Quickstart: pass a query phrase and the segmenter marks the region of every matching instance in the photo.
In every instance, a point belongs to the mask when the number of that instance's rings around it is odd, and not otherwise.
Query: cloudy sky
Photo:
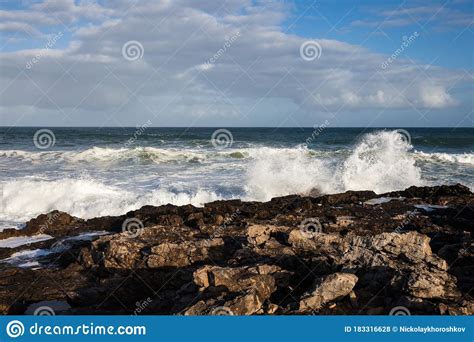
[[[1,0],[0,5],[1,126],[136,126],[151,122],[151,126],[287,126],[294,127],[319,125],[328,120],[332,126],[430,126],[473,126],[473,42],[473,0],[431,1],[336,1],[155,0],[23,0],[9,1]]]

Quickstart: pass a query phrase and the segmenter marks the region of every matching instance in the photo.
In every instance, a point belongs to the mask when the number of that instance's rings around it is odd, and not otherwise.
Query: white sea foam
[[[440,209],[445,209],[449,208],[448,206],[440,205],[422,204],[414,206],[418,209],[422,209],[428,212],[435,211],[433,210]]]
[[[149,161],[156,163],[187,162],[203,162],[207,160],[214,160],[224,158],[246,159],[259,158],[265,153],[279,154],[286,153],[290,155],[304,151],[312,156],[337,157],[343,156],[347,150],[327,151],[316,151],[307,149],[301,146],[296,148],[253,147],[242,149],[227,149],[222,151],[199,149],[170,149],[150,147],[116,148],[92,147],[88,149],[80,151],[35,151],[13,150],[0,150],[0,158],[28,160],[34,162],[42,161],[55,162],[80,163],[111,163],[130,160],[138,162]],[[447,153],[428,153],[420,151],[414,151],[415,158],[423,160],[474,165],[474,153],[451,154]],[[370,134],[366,136],[385,134],[395,137],[399,134],[395,132],[378,132],[380,133]]]
[[[315,158],[309,154],[305,148],[294,149],[290,152],[285,149],[279,151],[275,149],[260,149],[248,171],[247,193],[249,198],[259,200],[267,200],[273,197],[291,194],[308,192],[315,188],[324,193],[332,193],[349,190],[372,190],[379,193],[402,189],[410,186],[423,184],[421,177],[421,171],[415,164],[415,160],[409,152],[411,147],[397,132],[377,132],[379,133],[368,134],[362,139],[345,161],[341,163]]]
[[[335,193],[348,190],[372,190],[378,193],[404,189],[413,185],[425,185],[419,167],[415,164],[421,154],[412,152],[409,144],[395,131],[383,131],[364,135],[352,150],[328,151],[314,151],[303,146],[295,148],[253,147],[243,149],[209,150],[171,150],[146,147],[123,149],[101,148],[97,147],[77,152],[72,151],[44,152],[2,151],[0,155],[5,157],[38,159],[45,158],[54,162],[55,158],[72,163],[83,161],[100,163],[125,158],[135,158],[141,155],[151,154],[161,162],[173,160],[215,160],[211,158],[231,158],[232,162],[223,164],[210,162],[195,169],[184,165],[173,175],[173,168],[164,172],[139,168],[119,172],[123,179],[114,179],[114,185],[108,184],[109,173],[100,171],[101,178],[70,178],[48,179],[46,175],[9,179],[0,184],[3,188],[2,205],[0,209],[0,222],[24,222],[42,213],[57,209],[82,218],[88,218],[106,215],[120,215],[145,205],[160,205],[170,203],[177,205],[191,204],[199,206],[211,201],[234,197],[229,191],[223,194],[216,190],[223,184],[241,190],[246,200],[267,200],[277,196],[308,193],[315,189],[322,193]],[[148,182],[174,179],[175,183],[165,186],[158,182],[155,189]],[[465,160],[459,154],[457,161]]]
[[[394,198],[390,197],[377,197],[379,198],[375,198],[365,201],[364,204],[367,205],[378,205],[387,203],[391,202]]]
[[[169,149],[150,147],[120,148],[113,148],[94,147],[80,151],[48,151],[44,152],[34,151],[12,150],[0,150],[0,157],[13,159],[14,158],[34,162],[41,161],[75,163],[90,163],[107,164],[125,161],[130,161],[141,162],[148,161],[156,163],[187,162],[203,162],[209,159],[224,158],[244,158],[249,155],[246,151],[229,149],[224,151],[206,150]]]
[[[161,189],[145,192],[139,189],[124,189],[114,186],[104,184],[96,180],[88,179],[63,179],[50,181],[29,179],[27,180],[17,180],[8,182],[3,185],[3,206],[0,213],[0,220],[25,221],[42,213],[46,213],[52,210],[60,210],[82,218],[89,218],[107,215],[120,215],[128,211],[140,208],[145,205],[161,205],[169,203],[178,205],[191,204],[200,205],[221,198],[214,193],[202,190],[198,190],[193,193],[175,193],[165,189]]]
[[[45,249],[37,249],[33,250],[25,250],[13,253],[9,258],[1,260],[4,261],[9,261],[15,259],[33,259],[38,257],[47,255],[51,253],[49,250]]]
[[[336,180],[332,178],[332,171],[328,162],[311,156],[306,148],[301,147],[296,149],[284,149],[262,148],[251,153],[254,159],[249,166],[247,174],[247,183],[245,187],[248,199],[253,200],[265,201],[278,196],[308,192],[317,186],[321,192],[329,192],[337,188]]]
[[[36,249],[34,250],[25,250],[18,252],[14,253],[8,258],[0,260],[0,262],[4,262],[15,265],[19,267],[26,268],[37,267],[41,265],[35,260],[39,258],[47,255],[53,253],[49,250],[45,249]]]
[[[41,235],[25,236],[11,237],[6,239],[0,240],[0,248],[15,248],[24,245],[38,242],[53,239],[53,237],[49,235],[43,234],[39,234]]]
[[[455,154],[441,153],[426,153],[419,151],[415,151],[416,156],[417,158],[429,161],[445,162],[457,164],[461,164],[474,165],[474,154],[472,153]]]
[[[409,151],[413,146],[406,142],[400,134],[394,131],[391,132],[384,131],[365,135],[364,137],[356,147],[351,155],[345,162],[340,174],[342,183],[345,190],[371,190],[380,193],[407,188],[412,185],[420,185],[423,183],[421,177],[421,169],[415,165],[415,159]]]

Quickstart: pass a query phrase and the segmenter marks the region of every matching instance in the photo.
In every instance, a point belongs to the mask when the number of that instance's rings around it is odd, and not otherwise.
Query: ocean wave
[[[226,149],[225,151],[198,149],[168,149],[149,147],[123,148],[114,148],[94,147],[81,151],[48,151],[42,152],[18,150],[0,150],[0,157],[14,159],[18,159],[35,162],[50,162],[85,163],[108,164],[116,162],[129,161],[139,163],[145,162],[162,163],[184,162],[199,163],[233,159],[238,160],[260,158],[262,154],[273,153],[293,155],[303,151],[310,156],[320,156],[329,157],[341,154],[341,150],[335,151],[320,151],[308,149],[307,147],[301,146],[294,148],[283,148],[259,146],[257,147],[250,147],[243,149]]]
[[[415,165],[416,160],[410,152],[412,146],[405,141],[402,136],[395,131],[383,131],[365,135],[358,143],[346,159],[341,162],[333,159],[315,158],[308,154],[305,148],[292,149],[291,153],[270,149],[260,149],[258,155],[254,155],[254,160],[249,167],[246,188],[248,198],[254,200],[267,200],[273,197],[291,194],[322,193],[333,193],[350,190],[372,190],[379,193],[402,189],[410,186],[423,184],[420,168]]]
[[[421,155],[395,131],[381,131],[364,135],[351,150],[325,151],[315,151],[301,145],[295,148],[255,147],[244,149],[229,149],[225,151],[210,151],[192,152],[144,148],[146,152],[161,153],[162,161],[167,156],[173,160],[180,157],[187,161],[195,152],[202,158],[211,155],[234,159],[236,163],[221,165],[211,163],[198,171],[187,167],[177,182],[158,189],[144,188],[146,182],[136,187],[137,177],[131,177],[125,181],[111,185],[99,179],[87,178],[67,178],[51,180],[37,177],[22,178],[3,182],[3,206],[0,212],[0,220],[7,221],[23,222],[39,214],[58,209],[85,218],[107,215],[120,215],[145,205],[161,205],[169,203],[177,205],[191,204],[199,206],[211,201],[232,198],[232,192],[240,193],[245,200],[265,201],[275,197],[291,194],[334,193],[350,190],[372,190],[378,193],[404,189],[413,185],[428,185],[417,162]],[[80,152],[50,152],[58,153],[73,153],[68,157],[77,160],[90,160],[94,158],[114,158],[129,153],[136,154],[140,147],[126,151],[102,148],[93,148]],[[154,173],[144,170],[144,176],[154,177]],[[107,180],[107,173],[100,172],[101,179]],[[228,187],[233,190],[223,192],[216,190]]]
[[[455,154],[441,153],[427,153],[419,151],[415,151],[416,157],[426,161],[451,163],[456,164],[461,164],[474,165],[474,154],[472,153]]]
[[[82,151],[54,151],[38,152],[19,150],[4,150],[0,151],[0,157],[7,158],[13,158],[38,162],[38,161],[57,162],[80,163],[111,163],[125,161],[134,161],[138,163],[147,161],[157,163],[186,162],[194,162],[201,163],[207,160],[219,158],[228,158],[241,159],[248,158],[249,154],[245,151],[235,150],[226,151],[200,150],[170,149],[166,149],[150,147],[122,148],[115,148],[93,147]]]
[[[5,182],[3,186],[3,204],[0,214],[0,220],[23,222],[42,213],[46,213],[55,210],[63,211],[82,218],[89,218],[108,215],[121,215],[131,210],[137,209],[145,205],[162,205],[170,203],[177,205],[193,204],[199,205],[216,200],[221,199],[215,192],[198,189],[190,193],[180,192],[175,192],[165,189],[159,189],[148,191],[133,188],[125,189],[105,184],[97,180],[89,179],[62,179],[49,181],[28,179]]]
[[[184,162],[199,163],[230,159],[240,160],[249,159],[258,159],[268,155],[285,155],[289,157],[294,157],[304,154],[308,157],[323,158],[348,158],[355,149],[323,150],[311,149],[304,145],[299,146],[286,148],[281,147],[255,146],[237,149],[227,149],[223,151],[200,149],[188,149],[144,147],[126,148],[94,147],[81,151],[36,151],[14,150],[0,150],[0,158],[28,160],[34,162],[52,162],[109,164],[116,162],[129,161],[139,163],[145,162],[162,163]],[[426,161],[474,165],[474,153],[457,154],[441,153],[427,153],[414,150],[415,159]],[[372,133],[365,136],[366,141],[372,136],[381,137],[381,133],[394,138],[397,132],[385,132]],[[360,148],[359,144],[354,149]]]

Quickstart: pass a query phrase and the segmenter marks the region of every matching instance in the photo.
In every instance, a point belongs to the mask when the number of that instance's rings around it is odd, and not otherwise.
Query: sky
[[[324,1],[168,0],[158,1],[136,0],[0,0],[0,126],[54,126],[136,127],[140,126],[227,127],[312,127],[324,124],[336,127],[473,127],[474,0],[422,1]]]

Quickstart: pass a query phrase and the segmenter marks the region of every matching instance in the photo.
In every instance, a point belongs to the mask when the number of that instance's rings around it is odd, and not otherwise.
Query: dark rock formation
[[[66,303],[56,314],[136,314],[137,310],[143,314],[220,315],[289,314],[388,314],[395,306],[404,306],[413,314],[442,314],[459,315],[474,314],[474,258],[471,237],[474,227],[474,195],[463,185],[433,187],[415,187],[379,196],[369,191],[351,191],[341,194],[307,197],[295,195],[277,198],[265,203],[232,200],[209,203],[203,207],[166,205],[158,207],[147,206],[118,217],[103,217],[84,220],[57,211],[31,219],[23,230],[8,229],[0,233],[0,239],[49,234],[51,239],[13,248],[0,248],[0,311],[5,314],[23,314],[42,301]],[[28,250],[39,250],[29,264],[15,262],[19,256],[24,257]],[[77,235],[94,232],[87,240]]]

